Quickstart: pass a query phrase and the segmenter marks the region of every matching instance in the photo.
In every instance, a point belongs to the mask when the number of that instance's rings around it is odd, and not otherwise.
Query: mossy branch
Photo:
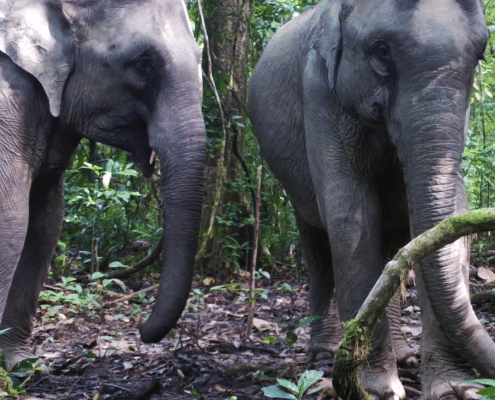
[[[443,247],[464,236],[479,232],[495,230],[495,209],[481,209],[450,217],[433,228],[418,236],[401,249],[396,255],[385,267],[383,272],[360,309],[355,319],[344,324],[345,330],[345,336],[335,357],[335,362],[333,374],[333,385],[340,398],[345,399],[358,400],[371,399],[360,383],[358,376],[358,367],[365,362],[368,356],[375,327],[384,313],[387,306],[400,285],[400,277],[405,275],[414,265]]]

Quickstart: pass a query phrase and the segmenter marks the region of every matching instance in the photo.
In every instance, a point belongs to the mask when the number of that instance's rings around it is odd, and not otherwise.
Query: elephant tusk
[[[156,159],[157,153],[153,150],[150,157],[149,163],[150,165],[154,163],[155,159]]]

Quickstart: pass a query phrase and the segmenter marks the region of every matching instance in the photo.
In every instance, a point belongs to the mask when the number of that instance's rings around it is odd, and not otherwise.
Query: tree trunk
[[[249,23],[253,8],[253,0],[219,0],[215,2],[208,0],[203,3],[206,28],[209,40],[203,51],[210,51],[210,56],[203,56],[203,70],[207,72],[210,68],[218,90],[223,113],[223,122],[217,105],[215,110],[210,109],[209,113],[215,113],[215,121],[208,127],[209,143],[226,140],[223,144],[209,149],[210,153],[207,163],[206,200],[203,212],[202,231],[210,233],[201,241],[198,263],[209,271],[215,270],[220,262],[222,246],[228,236],[233,236],[241,246],[247,238],[235,231],[237,224],[234,220],[233,228],[219,224],[215,217],[225,213],[225,206],[229,203],[242,204],[239,218],[251,216],[250,204],[244,193],[232,191],[227,183],[246,178],[239,160],[234,156],[233,147],[237,147],[238,153],[242,154],[244,138],[245,110],[247,91],[248,58],[250,38]],[[205,79],[205,91],[213,84]],[[226,137],[220,138],[218,132],[226,131]]]

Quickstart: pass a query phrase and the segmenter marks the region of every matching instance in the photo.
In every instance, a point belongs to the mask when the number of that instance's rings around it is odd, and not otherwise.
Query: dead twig
[[[263,168],[262,164],[258,166],[257,173],[257,192],[255,206],[255,219],[254,230],[253,249],[251,269],[250,275],[249,294],[249,306],[247,323],[246,336],[249,338],[251,335],[253,327],[254,312],[255,298],[254,300],[255,282],[255,274],[257,259],[260,216],[261,183],[262,177],[262,168]]]
[[[103,308],[104,307],[111,305],[115,303],[120,303],[124,301],[126,301],[135,297],[143,293],[146,293],[153,290],[157,289],[159,286],[159,284],[156,284],[149,287],[133,293],[131,294],[122,296],[110,301],[103,304]]]

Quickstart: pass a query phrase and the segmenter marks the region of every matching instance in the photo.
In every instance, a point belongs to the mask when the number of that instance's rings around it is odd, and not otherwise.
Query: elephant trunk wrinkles
[[[447,116],[440,114],[438,109],[432,106],[429,112],[437,112],[436,124],[427,124],[419,129],[415,127],[408,132],[401,131],[401,138],[413,138],[406,146],[410,148],[401,158],[401,151],[405,146],[398,146],[399,156],[402,160],[408,196],[411,233],[414,237],[431,228],[447,217],[468,210],[465,191],[460,174],[460,164],[464,138],[464,119],[460,116],[458,121],[452,123],[452,112]],[[454,350],[480,372],[482,376],[495,378],[495,345],[477,318],[471,306],[467,274],[469,255],[469,246],[466,238],[462,238],[425,259],[420,265],[420,270],[432,309],[443,333],[451,341]],[[437,123],[443,120],[451,123]],[[422,118],[430,123],[429,118]],[[456,114],[464,116],[465,112]]]
[[[153,310],[147,322],[140,330],[142,340],[147,343],[159,342],[174,326],[186,305],[191,286],[198,239],[204,189],[205,139],[205,130],[199,99],[188,103],[182,95],[181,104],[156,111],[159,119],[150,131],[150,146],[158,152],[162,175],[164,231],[164,260],[159,289]]]

